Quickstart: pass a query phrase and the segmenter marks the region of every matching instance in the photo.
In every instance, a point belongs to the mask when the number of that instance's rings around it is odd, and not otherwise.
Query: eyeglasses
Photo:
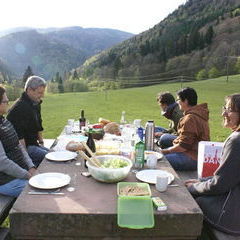
[[[9,100],[5,100],[0,103],[2,104],[6,104],[4,103],[9,104]]]
[[[225,106],[222,107],[222,112],[229,113],[234,112],[231,107],[228,108]]]

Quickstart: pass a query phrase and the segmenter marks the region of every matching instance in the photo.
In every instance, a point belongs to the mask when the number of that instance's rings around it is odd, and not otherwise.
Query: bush
[[[47,92],[54,93],[58,93],[59,92],[58,87],[58,83],[49,82],[47,86]]]
[[[8,85],[4,85],[4,86],[6,90],[7,95],[10,101],[14,101],[18,98],[19,98],[21,94],[23,91],[23,89],[14,85],[15,84],[11,85],[7,84]]]
[[[65,92],[86,92],[88,91],[88,87],[86,83],[80,80],[73,80],[69,81],[65,81],[64,84],[64,88]]]
[[[212,67],[209,71],[208,74],[209,78],[216,78],[220,76],[220,72],[219,71],[216,67]]]
[[[199,80],[203,80],[208,78],[208,74],[206,70],[204,69],[200,70],[196,75],[196,79]]]

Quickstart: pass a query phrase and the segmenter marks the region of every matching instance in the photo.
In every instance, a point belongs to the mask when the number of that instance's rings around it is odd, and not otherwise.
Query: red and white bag
[[[222,153],[223,144],[224,143],[220,142],[200,141],[198,147],[198,177],[201,178],[205,177],[212,176],[215,171],[218,167],[220,162],[220,158]]]

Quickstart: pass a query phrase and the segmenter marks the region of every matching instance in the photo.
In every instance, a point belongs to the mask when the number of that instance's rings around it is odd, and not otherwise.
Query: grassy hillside
[[[239,39],[240,33],[239,23],[240,15],[240,0],[189,0],[152,28],[125,41],[87,60],[79,69],[80,73],[86,78],[95,80],[97,78],[102,80],[113,79],[125,80],[133,76],[137,77],[143,82],[147,79],[143,76],[151,75],[151,79],[167,78],[181,75],[194,76],[202,70],[205,71],[201,79],[216,77],[226,74],[226,60],[228,60],[230,74],[238,74],[240,69],[236,66],[237,58],[227,58],[227,56],[239,56],[239,47],[240,43]]]
[[[107,93],[103,92],[77,93],[72,93],[49,95],[47,93],[42,106],[42,112],[45,129],[45,138],[56,138],[60,133],[69,118],[74,118],[76,121],[79,117],[80,109],[85,109],[86,118],[92,123],[97,122],[98,118],[101,117],[119,122],[122,110],[126,111],[126,117],[128,121],[132,121],[138,118],[142,119],[144,125],[147,120],[153,119],[157,125],[167,126],[167,121],[160,116],[160,112],[156,100],[156,94],[161,91],[170,91],[175,94],[181,87],[180,83],[173,83],[171,84],[164,84],[148,87],[117,90],[108,91]],[[210,117],[211,141],[223,141],[229,134],[229,130],[222,128],[221,124],[222,120],[221,115],[221,108],[224,103],[224,98],[225,96],[239,91],[239,87],[240,75],[236,75],[229,78],[229,82],[226,84],[226,77],[222,77],[217,79],[203,81],[184,83],[183,87],[189,86],[194,88],[197,90],[199,98],[199,103],[205,102],[209,103]]]

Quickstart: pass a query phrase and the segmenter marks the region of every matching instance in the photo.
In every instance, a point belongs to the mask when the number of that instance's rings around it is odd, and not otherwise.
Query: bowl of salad
[[[128,158],[123,156],[117,155],[102,155],[100,156],[95,156],[99,161],[101,163],[101,167],[97,167],[92,165],[90,161],[86,163],[88,167],[89,172],[92,176],[94,178],[99,181],[109,183],[118,182],[126,178],[129,173],[132,166],[132,161]]]

